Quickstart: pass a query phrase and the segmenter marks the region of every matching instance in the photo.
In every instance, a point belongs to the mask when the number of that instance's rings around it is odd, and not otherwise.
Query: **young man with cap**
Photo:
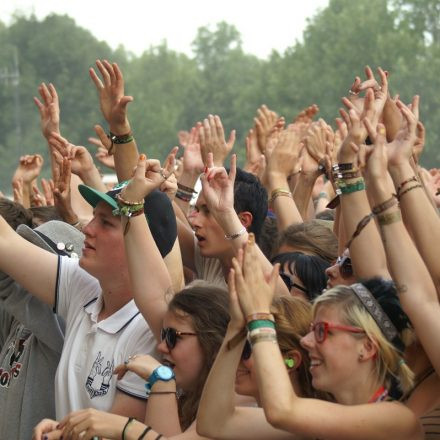
[[[133,301],[124,244],[123,230],[120,216],[115,213],[116,196],[120,188],[105,194],[82,185],[79,191],[94,208],[94,217],[83,229],[85,236],[83,254],[78,263],[65,257],[57,257],[30,244],[12,231],[0,217],[0,268],[15,279],[34,295],[54,308],[66,321],[65,342],[55,380],[56,406],[56,415],[58,419],[75,409],[92,407],[142,419],[145,413],[145,384],[133,375],[118,381],[113,375],[113,368],[135,353],[152,353],[156,343],[154,337]],[[175,218],[168,197],[156,190],[145,199],[145,211],[154,238],[163,258],[172,248],[176,238],[176,227]]]
[[[29,294],[25,289],[4,273],[0,273],[0,438],[19,439],[31,439],[33,427],[42,417],[55,417],[54,380],[64,341],[64,321],[52,312],[52,308]],[[81,255],[83,245],[84,235],[69,224],[58,221],[50,221],[33,230],[24,224],[18,225],[17,232],[28,241],[52,253],[78,259]]]

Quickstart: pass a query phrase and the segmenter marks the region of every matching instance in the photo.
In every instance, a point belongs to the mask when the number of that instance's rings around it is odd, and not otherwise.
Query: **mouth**
[[[92,246],[91,245],[89,242],[85,241],[84,240],[83,249],[90,249],[94,250],[96,249]]]
[[[318,359],[311,359],[309,371],[310,369],[310,373],[311,372],[316,368],[322,365],[323,363],[323,361]]]
[[[205,238],[197,234],[195,234],[195,236],[199,243],[205,241]]]
[[[162,364],[169,367],[170,368],[174,370],[175,366],[176,365],[167,359],[162,359]]]
[[[242,377],[250,375],[249,374],[249,370],[241,369],[237,369],[236,374],[236,379],[238,379]]]

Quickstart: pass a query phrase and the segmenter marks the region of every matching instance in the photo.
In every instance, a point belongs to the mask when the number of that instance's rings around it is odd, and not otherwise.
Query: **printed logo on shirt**
[[[109,384],[112,377],[114,366],[114,359],[111,363],[107,359],[106,363],[103,356],[101,356],[101,350],[97,356],[93,364],[85,385],[86,389],[89,394],[91,399],[98,396],[102,396],[107,394],[110,384]],[[105,368],[103,366],[105,361]]]
[[[18,378],[21,370],[22,364],[19,360],[21,358],[25,348],[25,344],[30,335],[30,331],[22,326],[18,327],[15,335],[8,346],[5,358],[7,365],[5,368],[0,367],[0,386],[7,388],[11,385],[12,380]]]

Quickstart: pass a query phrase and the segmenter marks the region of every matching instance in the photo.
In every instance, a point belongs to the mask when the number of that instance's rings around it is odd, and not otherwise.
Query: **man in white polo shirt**
[[[31,293],[51,306],[66,322],[65,342],[55,381],[56,407],[57,420],[69,412],[82,408],[91,407],[141,419],[145,417],[145,395],[144,382],[133,375],[118,381],[113,374],[113,368],[134,353],[152,353],[156,344],[152,333],[133,301],[124,244],[123,232],[120,217],[112,214],[118,189],[105,194],[82,185],[80,189],[85,198],[94,208],[94,217],[84,229],[85,239],[82,257],[78,263],[67,258],[56,256],[33,245],[22,238],[11,229],[0,216],[0,269],[16,280]],[[146,198],[145,211],[152,234],[163,257],[169,253],[176,239],[176,223],[170,202],[166,195],[155,190]]]

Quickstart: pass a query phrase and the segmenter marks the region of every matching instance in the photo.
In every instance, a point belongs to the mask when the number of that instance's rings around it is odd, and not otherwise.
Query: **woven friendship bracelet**
[[[409,183],[413,181],[416,182],[418,182],[418,180],[416,176],[415,175],[403,181],[398,187],[396,191],[398,197],[399,195],[400,197],[400,193],[404,186]]]
[[[380,214],[398,203],[397,199],[395,195],[392,195],[390,199],[387,200],[382,203],[375,206],[372,209],[373,214],[377,215]]]
[[[402,220],[402,218],[400,210],[394,212],[388,213],[384,213],[377,216],[379,226],[383,226],[388,225]]]
[[[398,200],[400,201],[403,195],[409,192],[414,189],[418,188],[422,188],[424,187],[420,184],[418,184],[413,186],[412,186],[406,189],[397,196]]]

